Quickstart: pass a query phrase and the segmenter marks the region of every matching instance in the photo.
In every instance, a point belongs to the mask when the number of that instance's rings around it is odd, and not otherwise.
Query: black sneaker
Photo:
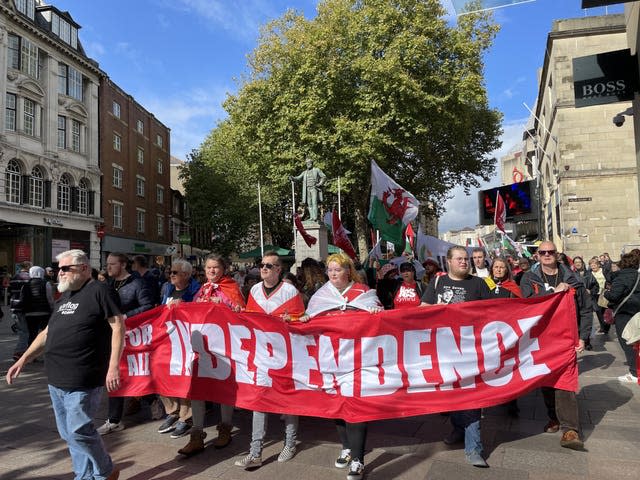
[[[175,427],[172,433],[171,434],[171,438],[178,438],[183,436],[190,432],[192,425],[186,422],[180,421],[179,421],[175,423]]]
[[[167,415],[163,423],[159,426],[158,431],[160,433],[167,433],[173,431],[176,427],[176,422],[178,422],[178,416],[176,415]]]

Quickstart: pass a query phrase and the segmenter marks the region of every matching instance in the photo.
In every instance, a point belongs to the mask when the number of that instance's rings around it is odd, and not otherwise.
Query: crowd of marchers
[[[342,253],[331,255],[323,262],[308,258],[292,274],[276,252],[266,252],[252,268],[233,269],[225,257],[213,254],[206,258],[202,269],[195,269],[188,260],[177,259],[164,269],[150,268],[145,257],[110,253],[104,272],[92,271],[86,253],[74,249],[58,255],[58,272],[27,264],[7,284],[12,296],[11,311],[19,336],[12,365],[5,379],[11,384],[27,363],[43,358],[59,435],[67,442],[76,478],[119,479],[120,472],[106,451],[100,436],[124,430],[123,416],[149,402],[152,418],[160,421],[158,432],[176,438],[188,436],[188,442],[177,452],[188,457],[205,450],[205,401],[149,395],[143,398],[109,397],[107,422],[96,428],[93,422],[105,392],[121,388],[119,365],[128,318],[159,305],[169,309],[181,302],[213,302],[235,311],[259,312],[276,316],[284,322],[308,322],[321,315],[339,323],[344,310],[365,310],[372,314],[385,309],[398,309],[499,298],[526,298],[570,290],[576,301],[578,339],[576,355],[591,348],[591,334],[607,336],[613,324],[630,371],[618,380],[637,384],[637,351],[623,340],[621,333],[631,317],[640,310],[639,266],[640,250],[631,250],[614,263],[606,253],[586,261],[581,257],[567,258],[552,242],[543,241],[531,259],[496,256],[490,259],[483,248],[451,246],[442,265],[431,257],[420,263],[411,257],[371,258],[363,265]],[[541,392],[550,418],[543,431],[550,433],[560,432],[560,446],[578,450],[583,448],[576,392],[546,387]],[[444,438],[446,445],[464,444],[465,459],[475,467],[488,467],[480,433],[482,412],[478,409],[450,411],[451,433]],[[356,480],[364,477],[367,422],[355,423],[334,419],[341,447],[334,466],[348,470],[347,479]],[[248,471],[262,466],[263,445],[269,414],[253,412],[251,440],[247,454],[234,463]],[[285,463],[297,453],[298,416],[284,414],[284,444],[277,460]],[[234,405],[221,405],[214,448],[224,448],[232,441]],[[510,415],[519,415],[516,399],[506,406]]]

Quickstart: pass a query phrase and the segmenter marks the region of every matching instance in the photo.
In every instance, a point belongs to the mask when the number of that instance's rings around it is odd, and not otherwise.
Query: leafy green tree
[[[445,13],[438,0],[324,0],[319,3],[317,16],[310,21],[292,10],[264,27],[258,46],[249,58],[249,70],[238,93],[229,97],[225,103],[229,118],[212,133],[203,146],[202,151],[219,148],[217,142],[226,142],[227,162],[232,159],[244,181],[254,183],[260,178],[266,188],[265,200],[268,208],[278,209],[290,195],[288,176],[299,172],[306,156],[312,157],[328,176],[341,178],[343,207],[355,229],[361,251],[366,248],[369,171],[370,160],[375,160],[381,168],[437,213],[441,213],[448,194],[457,185],[468,191],[490,177],[494,170],[495,160],[486,156],[499,146],[501,114],[489,107],[483,77],[483,56],[491,44],[497,29],[487,14],[472,14],[459,17],[457,25],[449,25],[443,17]],[[329,188],[335,192],[336,182]]]

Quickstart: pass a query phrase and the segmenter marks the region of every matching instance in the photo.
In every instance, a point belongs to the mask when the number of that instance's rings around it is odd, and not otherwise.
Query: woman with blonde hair
[[[319,315],[335,317],[338,321],[339,316],[346,310],[363,310],[373,314],[382,311],[383,307],[376,295],[376,292],[360,281],[353,261],[344,253],[331,254],[327,259],[327,272],[329,280],[310,299],[306,313],[312,318]],[[362,478],[364,471],[364,451],[367,432],[367,422],[350,423],[340,419],[335,420],[342,447],[340,455],[335,462],[336,468],[344,468],[349,467],[348,479],[353,480]]]

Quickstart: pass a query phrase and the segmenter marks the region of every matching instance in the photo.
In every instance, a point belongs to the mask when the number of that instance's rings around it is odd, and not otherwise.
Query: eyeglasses
[[[171,273],[169,274],[174,275],[179,275],[177,274],[181,273],[183,272],[173,270],[169,272]]]
[[[548,255],[551,256],[556,254],[556,250],[539,250],[536,252],[540,255],[544,256]]]
[[[265,268],[269,270],[273,269],[273,268],[278,266],[279,265],[268,263],[261,263],[257,266],[261,269]]]
[[[72,264],[70,265],[60,266],[59,269],[61,272],[69,273],[72,269],[72,267],[83,266],[83,264]]]
[[[470,258],[465,258],[455,257],[457,258],[453,258],[450,260],[460,263],[468,263],[469,259]]]

